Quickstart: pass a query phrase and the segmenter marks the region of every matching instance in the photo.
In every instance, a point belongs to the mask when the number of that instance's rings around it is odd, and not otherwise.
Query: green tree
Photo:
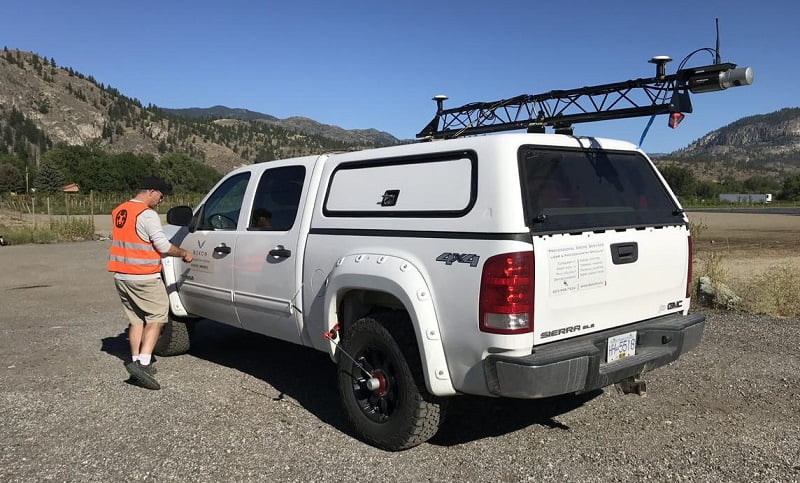
[[[137,187],[138,182],[145,176],[158,175],[158,168],[156,160],[154,156],[147,154],[122,153],[109,156],[109,171],[116,174],[116,179],[109,178],[107,181],[111,184],[97,188],[101,191],[124,191],[133,192]]]
[[[697,180],[693,172],[686,167],[674,166],[671,165],[660,168],[660,170],[665,179],[677,196],[693,196],[697,193],[695,191]]]
[[[34,186],[39,193],[56,193],[61,191],[62,187],[66,184],[63,173],[59,167],[55,163],[49,162],[42,165],[34,182]]]
[[[755,193],[770,193],[778,191],[780,184],[777,180],[764,176],[752,176],[743,182],[743,186],[746,192]]]
[[[785,178],[783,184],[782,189],[780,193],[780,199],[785,200],[796,201],[800,201],[800,174],[795,174]]]
[[[745,191],[744,185],[743,181],[733,178],[729,177],[723,179],[721,183],[721,192],[728,193],[740,193]]]
[[[9,163],[0,163],[0,193],[15,192],[21,191],[24,187],[24,181],[17,167]]]
[[[78,183],[84,191],[94,190],[101,191],[98,187],[99,184],[108,184],[113,185],[114,180],[120,179],[115,173],[109,173],[109,168],[104,160],[108,157],[102,150],[81,146],[69,146],[61,148],[52,149],[43,155],[44,162],[53,162],[60,168],[66,181]],[[123,189],[118,186],[110,191]]]
[[[699,199],[708,201],[711,200],[715,200],[718,198],[719,190],[719,185],[711,181],[701,180],[696,183],[695,188],[695,194]]]
[[[171,153],[164,156],[160,162],[160,171],[165,180],[174,186],[175,190],[181,192],[204,192],[209,190],[221,177],[220,173],[212,168],[193,159],[188,155],[184,153]]]

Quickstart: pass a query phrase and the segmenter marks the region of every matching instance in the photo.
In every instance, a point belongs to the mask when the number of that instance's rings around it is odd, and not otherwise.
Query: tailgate
[[[686,289],[689,259],[689,235],[684,214],[676,200],[653,165],[641,152],[594,149],[567,149],[548,146],[520,146],[518,157],[526,221],[533,238],[535,271],[534,316],[534,344],[541,344],[604,330],[687,309]]]
[[[685,298],[688,273],[688,232],[685,226],[620,230],[534,237],[535,277],[534,344],[540,344],[617,327],[688,308],[688,302]]]

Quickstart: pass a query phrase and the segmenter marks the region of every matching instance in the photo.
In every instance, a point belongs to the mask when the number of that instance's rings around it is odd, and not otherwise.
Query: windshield
[[[566,149],[531,146],[520,146],[518,158],[527,225],[536,233],[559,232],[569,232],[638,226],[653,226],[683,223],[682,213],[673,201],[650,164],[640,153],[631,152]]]

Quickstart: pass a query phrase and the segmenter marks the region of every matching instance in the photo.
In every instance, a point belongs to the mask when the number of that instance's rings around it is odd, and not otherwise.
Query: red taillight
[[[479,307],[479,327],[481,331],[502,334],[516,334],[532,332],[533,328],[534,280],[534,257],[531,251],[501,254],[491,257],[485,262],[482,274]]]
[[[688,242],[688,260],[687,277],[686,294],[686,298],[690,298],[691,296],[692,283],[693,269],[693,244],[691,235],[687,236]]]

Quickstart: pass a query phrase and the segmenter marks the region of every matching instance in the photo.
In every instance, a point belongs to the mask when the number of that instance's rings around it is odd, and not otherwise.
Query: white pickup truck
[[[176,258],[165,258],[164,275],[170,294],[172,317],[159,342],[157,354],[177,354],[189,350],[187,324],[197,316],[327,352],[338,366],[338,387],[345,412],[359,437],[380,448],[401,451],[432,438],[444,418],[448,398],[464,394],[518,398],[537,398],[588,391],[626,381],[670,362],[700,343],[705,317],[689,313],[692,272],[692,241],[681,205],[647,156],[630,143],[596,138],[524,133],[489,135],[274,161],[242,167],[226,175],[195,208],[176,207],[167,214],[173,242],[195,254],[189,265]],[[255,218],[265,210],[272,220],[263,225]]]

